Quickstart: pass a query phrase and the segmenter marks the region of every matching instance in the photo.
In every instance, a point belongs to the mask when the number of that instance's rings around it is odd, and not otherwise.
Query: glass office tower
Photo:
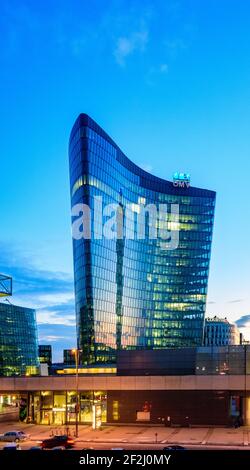
[[[38,350],[37,331],[35,310],[13,305],[11,304],[0,303],[0,376],[31,375],[38,373]]]
[[[128,159],[108,135],[87,115],[81,114],[76,121],[71,132],[69,147],[71,193],[73,224],[77,219],[79,207],[89,207],[92,213],[114,204],[119,208],[126,232],[111,239],[103,236],[102,228],[96,228],[95,221],[91,218],[89,231],[82,227],[82,236],[73,237],[74,268],[78,345],[82,352],[83,362],[89,364],[115,362],[117,349],[146,349],[197,346],[202,344],[215,203],[215,192],[192,187],[184,174],[183,181],[178,181],[178,175],[170,182],[154,176],[141,169]],[[149,236],[152,225],[149,214],[145,213],[145,238],[137,236],[140,230],[139,214],[143,207],[157,207],[161,205],[178,207],[179,215],[178,230],[179,244],[171,249],[163,249],[162,240],[157,236]],[[134,235],[130,233],[132,220],[125,216],[128,205],[135,215],[133,222]],[[157,228],[164,222],[159,216]],[[176,224],[170,220],[168,228]],[[82,210],[87,224],[86,213]]]

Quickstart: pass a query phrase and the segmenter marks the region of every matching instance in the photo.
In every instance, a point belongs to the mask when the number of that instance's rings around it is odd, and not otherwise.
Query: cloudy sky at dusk
[[[0,175],[1,199],[0,272],[13,275],[15,292],[11,302],[37,308],[40,342],[53,344],[56,360],[61,359],[60,349],[75,345],[75,333],[68,163],[67,149],[70,130],[78,114],[85,111],[103,127],[134,162],[158,176],[171,180],[174,171],[188,171],[191,175],[191,184],[218,191],[207,309],[207,316],[216,314],[237,322],[250,340],[250,253],[249,190],[250,168],[250,56],[249,52],[250,36],[249,20],[250,4],[244,0],[144,0],[91,0],[56,0],[52,1],[2,0],[0,23],[1,36],[0,51],[1,62],[0,95],[1,168]]]

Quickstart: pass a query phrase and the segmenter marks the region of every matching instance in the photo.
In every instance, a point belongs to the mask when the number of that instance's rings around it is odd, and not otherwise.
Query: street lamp
[[[75,437],[78,437],[78,431],[79,405],[78,390],[79,392],[79,352],[82,350],[76,349],[72,349],[72,353],[75,354],[75,358],[76,374],[76,396],[75,415]]]

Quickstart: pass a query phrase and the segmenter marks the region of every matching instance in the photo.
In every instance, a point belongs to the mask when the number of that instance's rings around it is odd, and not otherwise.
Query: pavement
[[[142,449],[160,449],[166,446],[174,444],[184,445],[185,447],[199,449],[217,448],[240,449],[250,450],[250,427],[230,428],[202,427],[180,428],[169,428],[157,426],[103,426],[102,429],[94,430],[88,425],[79,425],[79,436],[75,439],[75,425],[68,426],[71,435],[75,440],[75,449],[81,449],[85,447],[99,449],[97,448],[107,449],[115,447]],[[38,442],[55,434],[66,434],[65,427],[39,425],[16,423],[0,423],[0,434],[4,433],[11,430],[23,430],[30,435],[30,439],[24,443],[21,443],[22,448],[28,448],[37,444]],[[4,444],[0,442],[0,449]]]

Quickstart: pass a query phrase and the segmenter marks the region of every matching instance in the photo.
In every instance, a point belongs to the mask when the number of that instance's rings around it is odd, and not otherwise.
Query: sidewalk
[[[143,444],[152,444],[156,443],[163,444],[204,445],[246,446],[250,445],[250,427],[230,428],[217,428],[213,427],[195,428],[170,428],[155,426],[110,426],[105,426],[99,430],[93,430],[90,425],[83,426],[79,425],[79,436],[75,442],[112,443]],[[31,441],[38,441],[49,437],[53,434],[61,434],[65,433],[65,427],[48,426],[17,423],[0,423],[0,434],[10,430],[24,430],[31,435]],[[69,425],[70,435],[74,438],[75,429],[74,425]]]

